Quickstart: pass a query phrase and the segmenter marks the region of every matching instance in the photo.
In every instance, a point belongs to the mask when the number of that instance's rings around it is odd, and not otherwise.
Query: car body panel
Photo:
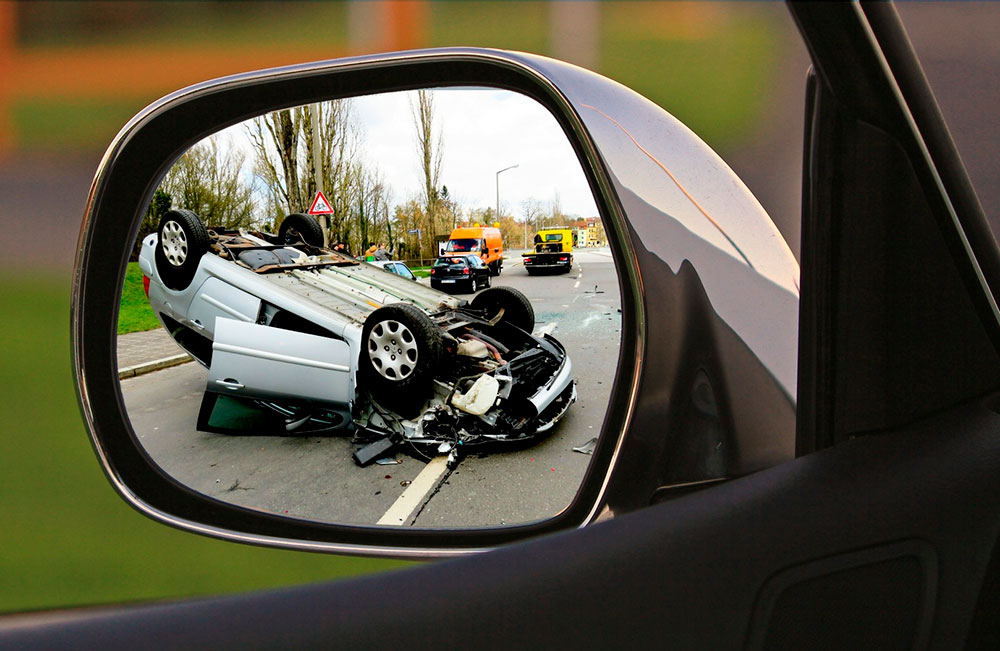
[[[355,353],[345,341],[220,317],[214,329],[213,352],[208,382],[209,390],[229,395],[277,400],[302,400],[339,408],[350,412],[355,393],[354,366]]]

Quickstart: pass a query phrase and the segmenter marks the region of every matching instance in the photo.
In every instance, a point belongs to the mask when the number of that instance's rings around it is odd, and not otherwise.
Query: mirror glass
[[[606,412],[620,350],[621,306],[616,270],[592,192],[570,143],[552,115],[536,101],[514,92],[485,88],[439,88],[336,100],[269,113],[215,133],[188,150],[170,169],[149,204],[122,287],[117,350],[122,392],[133,429],[150,458],[175,480],[212,498],[277,514],[333,523],[433,528],[495,527],[548,519],[568,507],[581,484]]]

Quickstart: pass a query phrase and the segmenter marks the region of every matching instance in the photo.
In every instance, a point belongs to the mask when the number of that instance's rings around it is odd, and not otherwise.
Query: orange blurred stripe
[[[390,50],[405,50],[423,47],[426,42],[426,36],[429,10],[428,3],[423,0],[394,0],[387,3],[388,23],[387,28]]]
[[[164,45],[160,47],[134,47],[85,48],[16,53],[6,83],[10,96],[41,98],[73,96],[133,96],[147,94],[159,95],[164,92],[217,77],[264,68],[335,58],[343,54],[330,48],[241,49],[236,51],[232,47],[180,49]]]
[[[10,116],[11,89],[12,85],[10,81],[14,71],[15,33],[15,5],[11,2],[0,2],[0,152],[13,148],[15,144],[14,133]]]

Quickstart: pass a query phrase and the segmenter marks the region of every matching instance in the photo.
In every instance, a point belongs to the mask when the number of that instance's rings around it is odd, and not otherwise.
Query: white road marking
[[[578,279],[574,285],[574,289],[579,288],[581,281]]]
[[[447,456],[439,456],[431,460],[422,470],[395,502],[378,521],[376,525],[402,526],[407,522],[415,509],[422,504],[425,498],[436,485],[438,481],[447,469]]]
[[[534,330],[533,335],[537,337],[541,337],[547,334],[551,335],[555,330],[558,324],[557,322],[550,322]]]

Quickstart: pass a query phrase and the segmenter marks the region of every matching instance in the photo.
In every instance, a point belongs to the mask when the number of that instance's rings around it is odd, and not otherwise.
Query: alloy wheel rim
[[[368,342],[369,357],[376,371],[383,377],[389,380],[398,382],[412,375],[415,370],[418,357],[418,349],[416,340],[409,328],[401,322],[394,320],[385,320],[376,324],[369,333]]]
[[[166,223],[162,229],[161,246],[165,257],[170,264],[175,267],[179,267],[183,265],[186,260],[188,251],[188,244],[185,232],[178,222],[171,220]]]

